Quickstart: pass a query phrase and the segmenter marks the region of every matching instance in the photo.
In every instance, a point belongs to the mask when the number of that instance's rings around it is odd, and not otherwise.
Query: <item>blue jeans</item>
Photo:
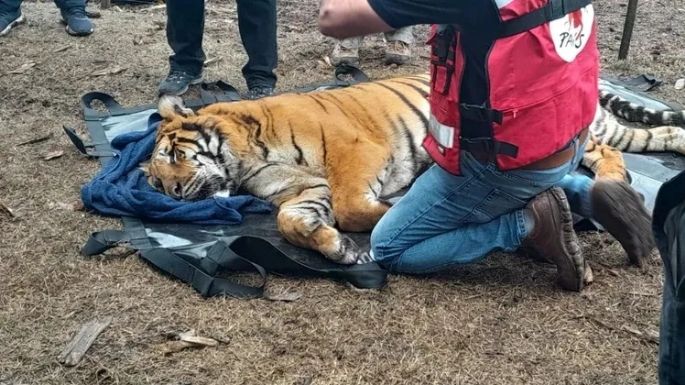
[[[381,219],[371,234],[371,257],[390,271],[404,273],[425,273],[438,271],[454,265],[474,262],[497,250],[512,252],[519,248],[533,226],[525,216],[523,209],[529,200],[553,186],[560,186],[565,190],[573,211],[582,216],[591,217],[590,191],[593,181],[585,175],[569,175],[581,161],[586,143],[579,143],[577,138],[570,144],[576,148],[574,157],[567,163],[555,168],[546,170],[525,170],[499,171],[494,163],[483,164],[466,152],[461,153],[461,176],[455,176],[434,165],[418,178],[409,190]]]

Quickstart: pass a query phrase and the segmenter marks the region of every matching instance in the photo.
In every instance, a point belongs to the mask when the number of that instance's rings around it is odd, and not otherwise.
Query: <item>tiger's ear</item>
[[[161,116],[166,120],[172,120],[178,115],[186,118],[192,116],[196,116],[193,110],[184,106],[181,98],[177,96],[164,95],[160,97],[158,105],[158,111]]]

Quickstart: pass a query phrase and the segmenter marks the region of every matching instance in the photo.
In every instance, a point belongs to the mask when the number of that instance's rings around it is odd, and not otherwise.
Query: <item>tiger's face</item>
[[[192,200],[203,199],[220,192],[234,194],[236,184],[229,171],[232,157],[228,144],[206,118],[197,116],[190,110],[181,106],[176,100],[165,97],[160,100],[159,113],[164,118],[158,129],[155,148],[148,164],[141,167],[148,177],[148,183],[155,188],[176,199]],[[174,104],[169,105],[171,99]]]

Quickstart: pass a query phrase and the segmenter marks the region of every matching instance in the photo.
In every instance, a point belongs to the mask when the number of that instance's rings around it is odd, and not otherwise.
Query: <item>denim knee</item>
[[[371,253],[374,260],[383,267],[389,270],[397,263],[404,250],[390,245],[394,244],[392,243],[391,235],[380,222],[373,230],[370,237]]]

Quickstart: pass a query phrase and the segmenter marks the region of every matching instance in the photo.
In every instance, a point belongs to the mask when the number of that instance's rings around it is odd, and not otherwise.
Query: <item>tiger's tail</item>
[[[670,110],[660,111],[645,107],[629,101],[622,97],[605,90],[600,90],[600,97],[599,101],[601,106],[616,116],[623,118],[631,122],[639,122],[651,125],[664,125],[685,126],[685,110]]]

